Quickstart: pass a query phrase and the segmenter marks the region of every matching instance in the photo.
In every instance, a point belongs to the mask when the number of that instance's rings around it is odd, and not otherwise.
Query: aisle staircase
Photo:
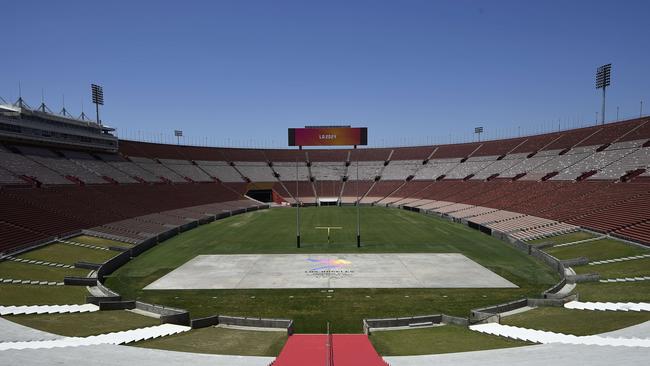
[[[365,334],[337,334],[333,335],[323,334],[299,334],[290,336],[288,340],[277,359],[271,364],[275,366],[385,366],[389,366],[377,353]]]

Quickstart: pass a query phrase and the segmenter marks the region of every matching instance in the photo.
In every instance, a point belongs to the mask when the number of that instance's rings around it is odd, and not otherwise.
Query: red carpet
[[[299,335],[290,336],[288,340],[277,359],[272,366],[325,366],[328,358],[327,341],[327,335]],[[375,350],[366,335],[349,334],[333,335],[333,362],[330,366],[385,366],[387,365]]]

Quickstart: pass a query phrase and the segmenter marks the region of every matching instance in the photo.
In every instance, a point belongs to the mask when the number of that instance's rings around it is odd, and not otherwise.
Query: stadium
[[[280,366],[307,365],[544,365],[553,363],[646,365],[650,358],[650,118],[642,109],[631,118],[605,118],[605,88],[610,86],[611,63],[596,70],[596,85],[603,93],[601,120],[551,126],[543,131],[481,139],[482,126],[467,141],[381,146],[371,143],[373,128],[354,125],[281,126],[285,147],[235,147],[186,142],[180,129],[167,140],[126,135],[99,117],[105,108],[103,86],[91,84],[96,118],[54,112],[44,101],[34,108],[20,94],[16,100],[0,99],[0,365],[98,364]],[[250,128],[233,122],[234,131]]]

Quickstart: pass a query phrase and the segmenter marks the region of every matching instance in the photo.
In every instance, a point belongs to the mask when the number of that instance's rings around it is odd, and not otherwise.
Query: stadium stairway
[[[367,336],[362,334],[341,334],[332,336],[331,357],[328,345],[328,335],[324,334],[300,334],[298,335],[292,335],[288,340],[277,359],[271,364],[274,366],[310,366],[314,365],[341,366],[386,366],[388,365],[377,353],[370,342]]]
[[[103,334],[85,337],[64,337],[60,339],[53,340],[35,341],[0,342],[0,351],[13,350],[51,348],[72,347],[107,344],[119,345],[167,336],[185,332],[190,330],[190,327],[183,326],[172,324],[162,324],[160,325]]]
[[[627,347],[639,347],[650,348],[650,339],[642,338],[633,338],[609,337],[597,335],[585,336],[578,336],[567,334],[524,328],[493,323],[479,324],[470,326],[471,330],[482,333],[542,344],[555,343],[579,345],[620,346]]]
[[[74,304],[72,305],[41,305],[19,306],[0,306],[0,316],[10,315],[31,314],[42,314],[65,313],[90,312],[98,311],[99,307],[93,304],[82,304],[80,305]]]
[[[650,311],[650,303],[635,303],[629,302],[625,303],[619,302],[615,303],[611,302],[587,302],[571,301],[564,304],[564,307],[568,309],[582,310],[609,311],[634,311],[638,312],[643,311]]]

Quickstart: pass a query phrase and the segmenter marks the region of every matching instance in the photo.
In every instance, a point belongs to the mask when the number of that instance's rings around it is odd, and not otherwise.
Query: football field
[[[403,210],[381,207],[361,207],[361,249],[356,246],[356,207],[330,207],[301,208],[301,248],[296,247],[296,208],[279,208],[257,211],[220,220],[188,231],[161,243],[129,262],[108,278],[108,286],[126,297],[190,310],[193,317],[209,316],[216,314],[294,319],[297,332],[323,332],[329,320],[336,332],[360,332],[363,318],[395,317],[423,314],[447,313],[451,315],[466,316],[470,309],[508,301],[526,296],[536,296],[558,281],[556,275],[547,267],[503,242],[462,225],[439,218]],[[331,269],[323,274],[309,274],[310,271],[337,261],[346,261],[358,270],[360,282],[344,278],[331,279],[332,275],[343,277],[348,275],[334,273],[345,268]],[[420,259],[412,266],[405,266],[400,257],[407,254]],[[233,255],[247,255],[247,266],[237,265]],[[331,231],[328,244],[327,231],[316,227],[342,227]],[[420,267],[421,273],[408,273],[410,268]],[[313,276],[312,283],[304,283],[309,276]]]

